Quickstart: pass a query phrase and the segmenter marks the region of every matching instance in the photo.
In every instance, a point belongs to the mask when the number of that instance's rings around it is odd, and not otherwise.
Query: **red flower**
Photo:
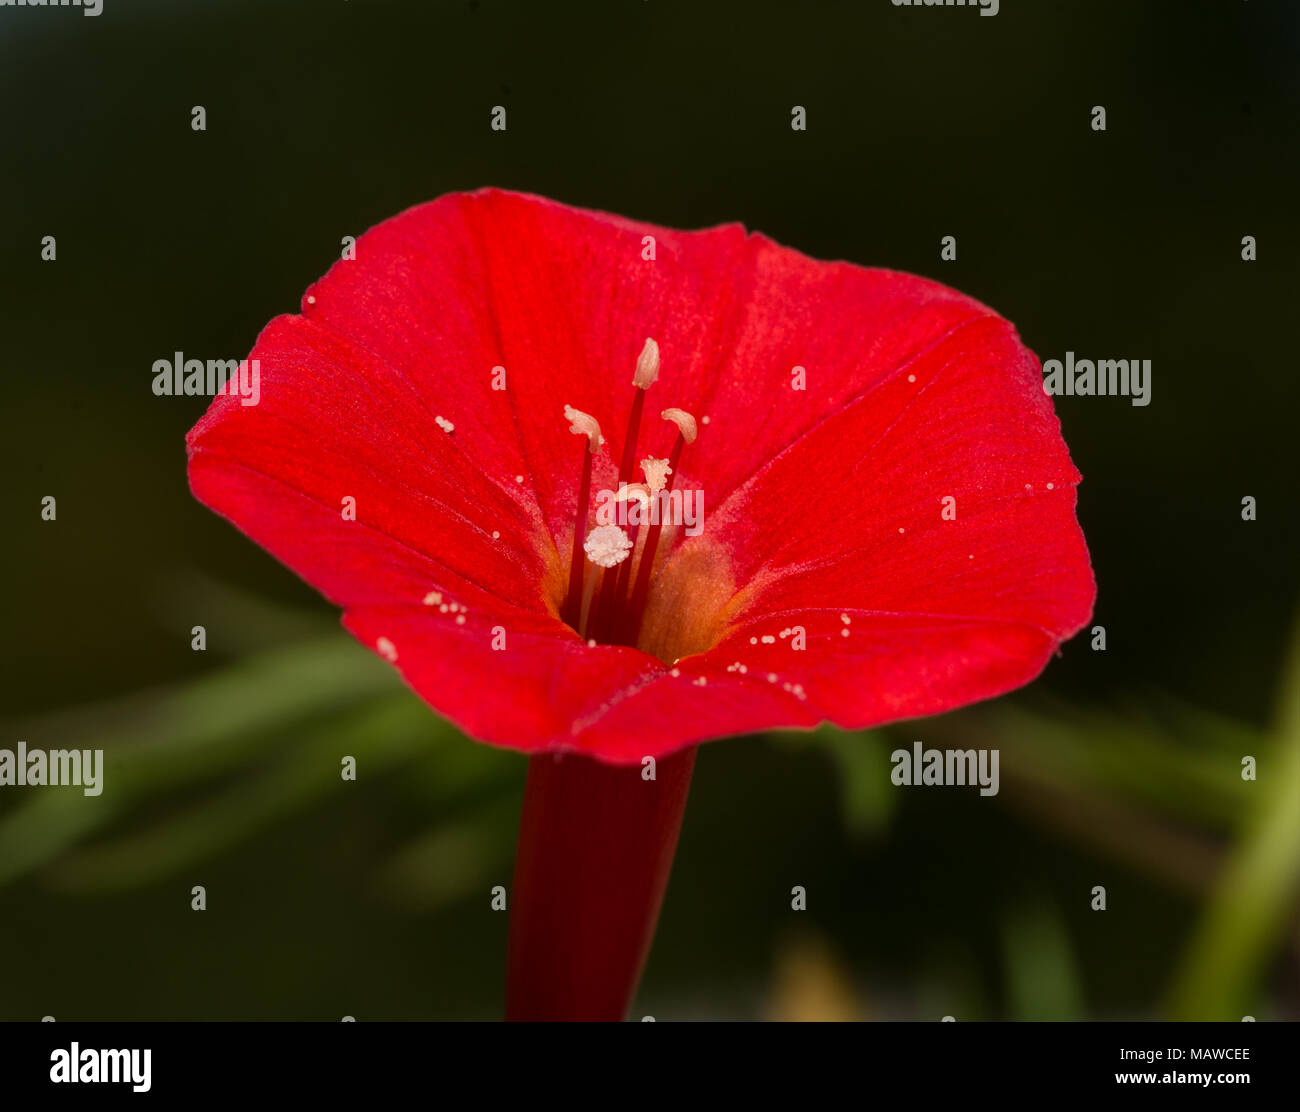
[[[219,396],[188,437],[192,491],[345,609],[346,627],[388,658],[431,706],[481,741],[531,751],[574,750],[623,764],[724,735],[828,721],[855,728],[939,712],[1023,685],[1090,616],[1095,586],[1075,512],[1075,472],[1033,357],[1003,318],[951,289],[905,274],[812,260],[734,225],[684,233],[497,190],[446,196],[377,225],[305,295],[301,314],[272,320],[249,356],[261,365],[260,405]],[[679,433],[658,411],[679,406],[700,420],[698,439],[681,447],[672,489],[704,496],[703,533],[664,529],[638,633],[632,557],[606,575],[613,600],[587,633],[640,645],[590,645],[564,621],[585,441],[570,434],[565,405],[590,413],[614,443],[593,458],[592,491],[618,488],[619,457],[670,459]],[[661,346],[661,372],[634,443],[622,442],[634,400],[648,396],[629,381],[648,335]]]
[[[220,396],[188,437],[192,491],[344,608],[347,628],[392,661],[421,697],[475,738],[536,753],[574,751],[603,760],[536,758],[530,764],[511,901],[507,1015],[517,1018],[617,1018],[625,1013],[654,932],[699,741],[772,727],[811,726],[824,719],[853,728],[939,712],[1025,684],[1090,615],[1094,579],[1074,512],[1077,479],[1033,358],[1004,319],[953,290],[904,274],[813,261],[733,225],[687,234],[491,189],[439,199],[378,225],[305,296],[302,315],[273,320],[249,356],[260,366],[260,405]],[[628,505],[703,496],[705,520],[626,528],[591,520],[591,494],[620,488]],[[659,757],[655,777],[628,766]]]

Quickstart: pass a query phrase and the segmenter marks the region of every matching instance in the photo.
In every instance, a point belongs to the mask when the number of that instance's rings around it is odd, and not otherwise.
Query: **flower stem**
[[[622,1020],[630,1006],[652,941],[662,899],[670,873],[696,755],[695,746],[657,760],[656,779],[643,779],[642,765],[610,766],[584,756],[540,754],[530,760],[521,819],[510,912],[506,1016],[507,1020]]]

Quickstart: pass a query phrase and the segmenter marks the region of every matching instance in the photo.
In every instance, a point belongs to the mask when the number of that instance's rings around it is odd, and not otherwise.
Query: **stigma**
[[[584,544],[584,550],[589,560],[599,567],[607,569],[616,566],[626,559],[632,547],[632,543],[627,533],[619,525],[597,525],[588,535]]]

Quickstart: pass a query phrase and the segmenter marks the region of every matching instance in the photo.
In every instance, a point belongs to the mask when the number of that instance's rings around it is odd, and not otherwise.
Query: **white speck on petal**
[[[454,425],[450,420],[438,414],[435,418],[435,422],[445,433],[450,434],[454,432]]]
[[[436,591],[430,591],[423,597],[423,604],[432,606],[440,604],[442,600],[442,596],[440,592]]]
[[[376,644],[376,649],[384,658],[390,662],[395,662],[398,656],[396,648],[392,641],[385,637],[378,637]]]

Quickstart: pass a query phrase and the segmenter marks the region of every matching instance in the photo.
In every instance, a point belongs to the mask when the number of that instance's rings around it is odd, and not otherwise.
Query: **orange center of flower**
[[[582,467],[567,590],[560,617],[591,644],[634,645],[668,663],[710,647],[719,637],[735,593],[724,555],[702,538],[653,577],[665,527],[675,531],[682,496],[672,501],[673,483],[685,448],[697,438],[695,417],[680,409],[665,409],[660,416],[677,427],[677,435],[668,459],[648,457],[639,461],[646,483],[636,483],[637,445],[647,392],[658,376],[660,362],[658,344],[648,338],[637,362],[633,383],[635,395],[623,444],[615,502],[629,508],[620,523],[602,522],[589,529],[592,459],[604,442],[597,422],[587,414],[566,406],[565,413],[572,432],[588,438]]]

